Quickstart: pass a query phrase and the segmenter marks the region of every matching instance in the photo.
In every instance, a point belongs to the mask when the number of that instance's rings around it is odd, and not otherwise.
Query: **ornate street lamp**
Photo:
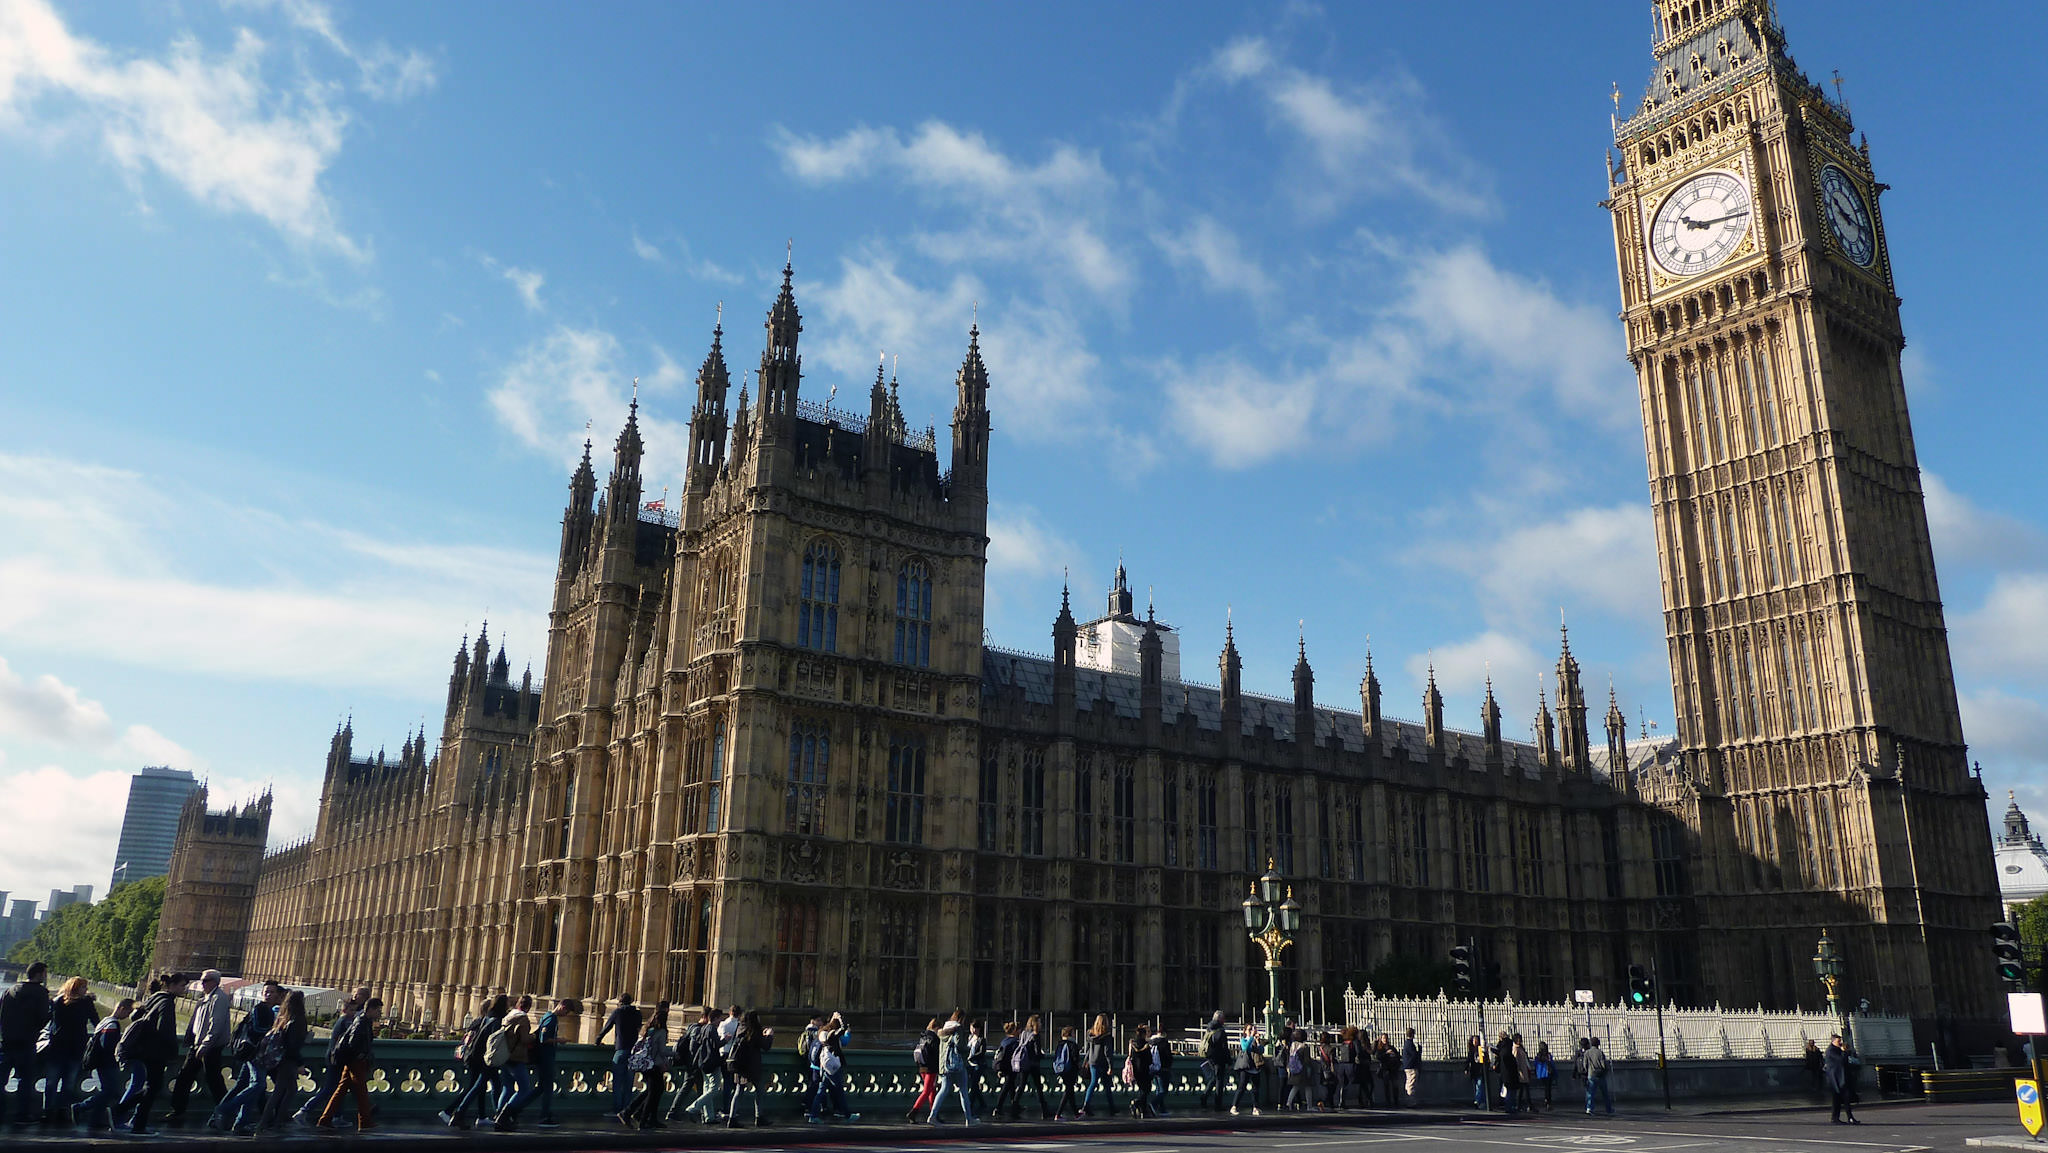
[[[1846,1045],[1854,1046],[1849,1024],[1840,1011],[1839,986],[1844,970],[1844,962],[1837,947],[1824,928],[1812,961],[1815,975],[1824,985],[1829,1013],[1837,1022]]]
[[[1287,886],[1269,857],[1269,866],[1242,904],[1246,929],[1250,938],[1262,947],[1269,980],[1269,998],[1266,1014],[1266,1033],[1269,1045],[1277,1037],[1284,1014],[1278,991],[1278,975],[1284,950],[1293,943],[1293,936],[1300,928],[1300,905],[1292,898],[1291,886]]]

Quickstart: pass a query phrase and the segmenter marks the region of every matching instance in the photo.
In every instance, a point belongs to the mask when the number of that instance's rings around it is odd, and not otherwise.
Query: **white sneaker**
[[[1235,1116],[1239,1115],[1239,1108],[1233,1105],[1229,1110],[1230,1115]]]

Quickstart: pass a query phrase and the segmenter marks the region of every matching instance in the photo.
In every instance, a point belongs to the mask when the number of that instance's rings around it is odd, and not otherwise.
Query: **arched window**
[[[932,581],[929,568],[924,562],[914,560],[905,563],[899,571],[896,602],[896,626],[893,658],[896,663],[916,667],[928,667],[930,663],[930,641],[932,610]]]
[[[802,566],[798,628],[798,646],[822,652],[836,652],[836,632],[840,577],[840,561],[838,551],[821,540],[806,548]]]
[[[723,784],[723,768],[725,761],[726,728],[722,719],[714,723],[708,772],[708,784],[706,796],[704,833],[715,833],[719,831],[720,825]]]
[[[785,833],[812,835],[823,833],[825,798],[829,780],[830,738],[828,729],[818,725],[796,724],[792,725],[785,810]]]

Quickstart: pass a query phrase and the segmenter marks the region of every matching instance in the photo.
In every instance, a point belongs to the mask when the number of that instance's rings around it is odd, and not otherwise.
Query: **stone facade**
[[[186,796],[166,877],[165,895],[150,965],[152,970],[172,969],[195,973],[212,967],[228,975],[239,975],[245,967],[244,952],[257,882],[264,859],[272,805],[269,791],[243,807],[211,812],[207,810],[208,790],[203,784]]]
[[[1856,994],[1928,1022],[1986,1021],[2000,1014],[1984,934],[1999,912],[1984,791],[1967,760],[1899,359],[1904,342],[1868,147],[1854,143],[1849,112],[1798,71],[1768,0],[1662,0],[1655,4],[1657,68],[1639,110],[1617,123],[1611,197],[1629,355],[1638,372],[1681,753],[1671,785],[1648,798],[1682,816],[1699,859],[1693,912],[1710,932],[1686,974],[1731,1003],[1782,1003],[1810,988],[1815,930],[1828,925],[1844,948]]]

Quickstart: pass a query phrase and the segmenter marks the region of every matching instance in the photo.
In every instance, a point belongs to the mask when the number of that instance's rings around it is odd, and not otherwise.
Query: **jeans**
[[[750,1094],[753,1111],[753,1120],[758,1124],[760,1120],[760,1087],[753,1082],[743,1077],[733,1076],[731,1080],[731,1089],[727,1112],[727,1122],[729,1126],[737,1124],[739,1100],[742,1092]]]
[[[1604,1107],[1606,1113],[1612,1115],[1614,1110],[1605,1075],[1590,1075],[1585,1078],[1585,1111],[1589,1114],[1594,1112],[1596,1098]]]
[[[288,1059],[271,1073],[271,1086],[266,1096],[257,1124],[259,1130],[274,1128],[289,1111],[298,1091],[299,1066],[297,1061]]]
[[[1146,1086],[1149,1106],[1154,1115],[1163,1116],[1167,1114],[1166,1097],[1169,1087],[1169,1075],[1165,1073],[1157,1073],[1152,1076]]]
[[[705,1089],[687,1108],[685,1112],[698,1113],[707,1123],[717,1119],[723,1113],[727,1079],[722,1070],[710,1070],[703,1074]]]
[[[1502,1094],[1504,1101],[1504,1110],[1507,1115],[1514,1115],[1519,1112],[1519,1102],[1521,1091],[1520,1085],[1503,1081]]]
[[[1081,1111],[1084,1115],[1090,1113],[1093,1098],[1099,1085],[1101,1087],[1111,1112],[1115,1111],[1114,1085],[1108,1066],[1099,1068],[1091,1065],[1088,1070],[1088,1082],[1081,1104]]]
[[[1356,1066],[1348,1063],[1335,1064],[1335,1086],[1332,1092],[1332,1106],[1341,1109],[1346,1108],[1352,1086],[1356,1083]]]
[[[1224,1071],[1222,1064],[1216,1061],[1206,1060],[1200,1064],[1201,1088],[1199,1107],[1221,1110],[1222,1106]]]
[[[83,1054],[60,1054],[54,1052],[43,1055],[43,1108],[46,1116],[55,1115],[61,1120],[73,1100],[77,1098]]]
[[[631,1049],[615,1049],[612,1065],[612,1078],[613,1092],[612,1111],[615,1113],[624,1111],[633,1093],[634,1077],[629,1065]]]
[[[243,1065],[229,1093],[213,1111],[212,1120],[216,1126],[233,1128],[243,1123],[242,1116],[246,1113],[252,1122],[264,1104],[266,1078],[252,1060]]]
[[[301,1106],[295,1115],[298,1120],[308,1120],[316,1118],[327,1102],[333,1095],[341,1075],[342,1063],[333,1059],[330,1053],[330,1059],[325,1063],[317,1089]]]
[[[487,1066],[477,1070],[473,1079],[448,1112],[457,1124],[462,1123],[467,1112],[474,1106],[479,1119],[486,1115],[495,1096],[499,1081],[498,1071]]]
[[[957,1093],[965,1122],[971,1125],[977,1121],[968,1085],[975,1072],[964,1068],[944,1073],[941,1077],[935,1100],[931,1108],[930,1123],[937,1125],[939,1114],[946,1102],[949,1093]]]
[[[524,1063],[509,1063],[503,1069],[500,1102],[496,1115],[498,1119],[516,1123],[519,1113],[537,1094],[538,1089],[532,1077],[530,1067]]]
[[[1486,1078],[1479,1076],[1471,1078],[1473,1093],[1473,1103],[1475,1107],[1491,1109],[1486,1097]]]
[[[532,1054],[532,1068],[534,1079],[534,1095],[540,1103],[539,1121],[543,1124],[554,1123],[553,1106],[557,1061],[553,1046],[536,1046]],[[517,1102],[518,1108],[522,1110],[526,1102]],[[515,1118],[519,1109],[515,1109]]]
[[[120,1099],[127,1082],[116,1063],[110,1061],[99,1069],[92,1071],[97,1077],[96,1088],[77,1104],[76,1112],[91,1126],[102,1129],[111,1127],[111,1112],[113,1104]]]
[[[809,1117],[815,1119],[828,1114],[838,1117],[851,1117],[843,1091],[843,1067],[840,1072],[828,1075],[820,1070],[817,1075],[817,1084],[807,1111]]]
[[[1258,1084],[1259,1072],[1255,1069],[1235,1069],[1236,1088],[1230,1108],[1236,1109],[1241,1106],[1247,1093],[1250,1093],[1252,1109],[1258,1110],[1260,1102],[1260,1092]]]
[[[32,1103],[36,1100],[35,1084],[40,1075],[39,1070],[40,1060],[34,1050],[34,1042],[31,1040],[0,1049],[0,1104],[4,1104],[9,1098],[5,1088],[10,1074],[18,1078],[19,1084],[11,1099],[16,1102],[31,1102],[18,1120],[32,1120],[39,1114]],[[5,1110],[0,1110],[0,1119],[4,1119]]]
[[[654,1120],[662,1098],[666,1094],[667,1082],[666,1070],[655,1068],[641,1073],[642,1088],[622,1112],[624,1117],[643,1126]]]
[[[161,1091],[168,1072],[168,1065],[145,1062],[123,1063],[122,1070],[127,1078],[127,1086],[115,1108],[117,1114],[126,1115],[133,1109],[130,1125],[134,1131],[141,1132],[148,1129],[148,1115]]]

